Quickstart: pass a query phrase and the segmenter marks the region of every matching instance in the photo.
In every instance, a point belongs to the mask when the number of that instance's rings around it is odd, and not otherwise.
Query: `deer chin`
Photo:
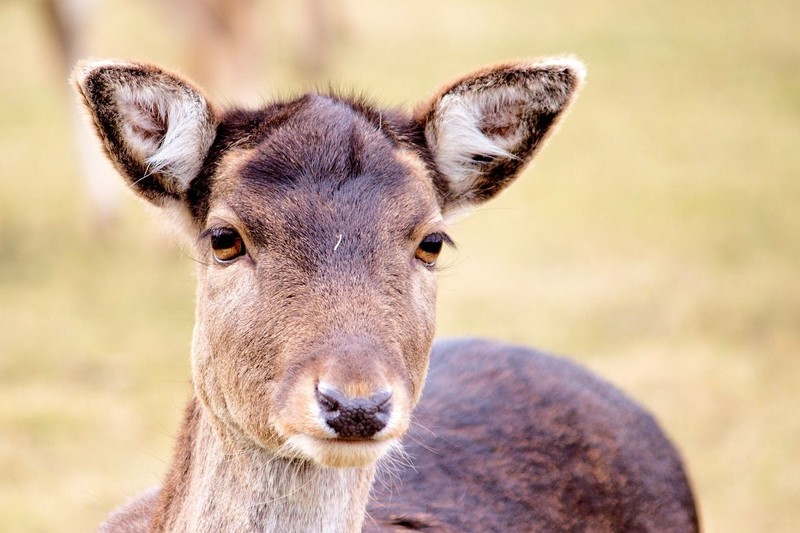
[[[399,446],[399,440],[395,438],[380,440],[367,440],[351,441],[332,438],[320,438],[301,434],[290,437],[285,444],[288,454],[294,457],[298,456],[312,461],[324,467],[341,468],[367,468],[373,466],[392,449]]]

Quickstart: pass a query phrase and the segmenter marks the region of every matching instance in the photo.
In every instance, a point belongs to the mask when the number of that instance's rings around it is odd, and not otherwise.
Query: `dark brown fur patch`
[[[641,531],[686,533],[700,530],[692,492],[679,456],[651,416],[609,384],[568,361],[521,348],[480,340],[459,340],[435,345],[424,397],[415,414],[416,421],[404,443],[413,465],[374,483],[374,502],[367,511],[374,520],[365,522],[364,532],[391,531],[386,525],[408,515],[413,523],[444,523],[454,531],[495,531],[527,533],[531,531],[600,532]]]
[[[236,149],[249,149],[256,146],[273,130],[291,118],[304,104],[309,97],[303,97],[286,103],[275,103],[256,110],[232,109],[223,113],[213,142],[200,173],[190,184],[187,193],[187,201],[192,216],[198,228],[202,228],[209,208],[209,199],[214,175],[217,173],[222,157]]]

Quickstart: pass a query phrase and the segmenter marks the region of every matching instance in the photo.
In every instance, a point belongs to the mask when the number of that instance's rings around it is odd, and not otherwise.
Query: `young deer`
[[[649,415],[606,383],[563,360],[487,341],[453,341],[433,346],[436,259],[448,238],[447,215],[490,199],[510,183],[535,154],[582,84],[583,66],[573,58],[501,64],[463,77],[447,86],[412,115],[329,94],[312,94],[252,111],[216,109],[191,83],[153,66],[113,61],[79,64],[73,78],[110,158],[135,192],[181,220],[198,259],[197,309],[192,351],[194,395],[188,405],[169,472],[161,488],[151,490],[113,513],[100,531],[133,532],[331,532],[420,530],[441,531],[695,531],[697,520],[692,494],[678,455]],[[393,450],[412,425],[406,448],[414,465],[377,484],[374,501],[367,505],[378,461]],[[423,390],[430,359],[431,367],[423,401],[411,419]]]

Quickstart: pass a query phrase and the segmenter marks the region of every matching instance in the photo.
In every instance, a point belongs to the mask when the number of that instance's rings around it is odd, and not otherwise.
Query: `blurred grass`
[[[361,3],[351,0],[344,4],[347,33],[334,56],[328,77],[337,84],[362,89],[384,103],[415,103],[452,77],[485,64],[515,58],[572,52],[588,62],[588,85],[559,133],[516,186],[454,229],[460,252],[450,255],[440,281],[439,334],[483,335],[525,343],[575,357],[625,389],[655,413],[684,454],[696,488],[706,531],[796,531],[800,518],[800,416],[798,412],[800,328],[800,42],[796,35],[800,4],[788,0],[753,3],[735,0],[721,4],[616,2],[424,1]],[[112,240],[92,240],[70,134],[63,77],[33,2],[0,2],[0,231],[0,529],[7,531],[84,531],[93,529],[111,508],[145,487],[160,482],[183,403],[189,393],[188,353],[192,323],[192,261],[174,247],[135,201],[127,201]],[[93,23],[94,56],[136,57],[180,68],[182,44],[155,6],[115,0],[106,4]],[[277,13],[270,74],[263,84],[266,94],[294,94],[306,85],[287,64],[297,14],[284,7]]]

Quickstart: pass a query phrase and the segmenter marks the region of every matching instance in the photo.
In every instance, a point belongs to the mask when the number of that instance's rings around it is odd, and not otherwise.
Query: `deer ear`
[[[213,108],[199,90],[178,76],[146,64],[104,61],[79,63],[73,73],[72,80],[94,122],[98,134],[107,153],[132,189],[155,204],[164,205],[169,199],[182,200],[191,182],[198,174],[215,136],[218,122]]]
[[[539,61],[503,64],[470,74],[449,85],[427,104],[418,109],[415,116],[424,128],[425,136],[439,172],[445,177],[445,209],[466,204],[478,204],[493,197],[513,180],[536,153],[583,83],[585,69],[582,63],[572,57]]]

